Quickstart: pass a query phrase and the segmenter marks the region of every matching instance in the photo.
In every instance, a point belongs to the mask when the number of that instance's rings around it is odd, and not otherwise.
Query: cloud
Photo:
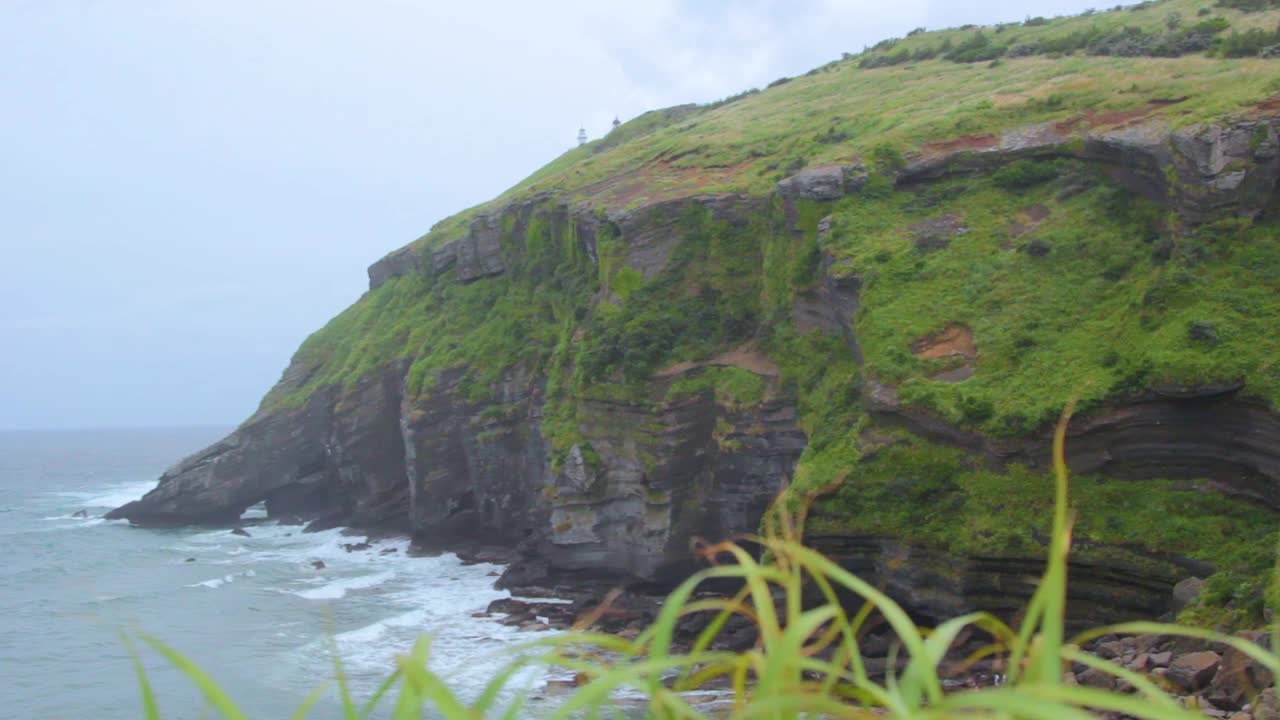
[[[559,2],[444,2],[433,0],[263,0],[259,2],[27,2],[0,2],[0,131],[5,151],[0,170],[0,346],[21,349],[0,356],[0,427],[235,422],[249,413],[302,339],[361,295],[366,264],[423,233],[434,221],[497,195],[573,145],[579,123],[599,137],[614,119],[685,102],[709,102],[814,67],[919,25],[935,27],[1083,10],[1086,0],[994,0],[980,4],[933,0],[566,0]],[[191,378],[227,378],[216,392],[202,390]]]

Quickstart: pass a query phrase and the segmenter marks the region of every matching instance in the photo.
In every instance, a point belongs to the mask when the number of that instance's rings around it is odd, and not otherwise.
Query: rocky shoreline
[[[1234,647],[1210,641],[1158,634],[1129,636],[1106,635],[1084,645],[1081,650],[1145,676],[1189,708],[1197,709],[1206,717],[1228,720],[1280,720],[1274,677],[1265,667]],[[625,592],[604,597],[586,597],[560,602],[511,598],[494,601],[478,617],[490,617],[500,624],[532,632],[576,628],[632,638],[655,620],[662,598]],[[980,632],[961,636],[949,651],[940,673],[947,688],[956,691],[1000,684],[1003,678],[1001,660],[988,658],[973,663],[965,660],[991,640]],[[899,670],[906,664],[890,633],[875,628],[860,638],[859,645],[867,672],[873,680],[883,680],[892,659]],[[1075,661],[1064,674],[1066,683],[1125,693],[1137,692],[1133,685],[1102,670]],[[756,627],[740,616],[733,616],[711,642],[710,649],[740,652],[750,650],[757,643]],[[706,613],[687,616],[676,625],[675,648],[686,651],[713,617]],[[1262,631],[1241,631],[1234,636],[1270,648],[1270,637]],[[1116,713],[1101,715],[1116,720],[1127,717]]]

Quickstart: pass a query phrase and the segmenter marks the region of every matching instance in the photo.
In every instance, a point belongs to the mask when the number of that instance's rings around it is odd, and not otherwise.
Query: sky
[[[495,2],[422,0],[0,0],[0,429],[236,424],[251,414],[301,341],[365,292],[367,265],[424,233],[435,221],[496,196],[573,145],[580,125],[597,138],[613,120],[676,104],[711,101],[806,70],[919,26],[934,28],[1079,12],[1098,3],[1084,0],[691,0]]]

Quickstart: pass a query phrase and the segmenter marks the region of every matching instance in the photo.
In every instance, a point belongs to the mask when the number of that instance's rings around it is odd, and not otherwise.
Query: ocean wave
[[[384,571],[375,574],[360,576],[334,581],[313,589],[294,592],[297,596],[307,599],[338,599],[344,597],[349,591],[372,588],[391,580],[395,575],[394,571]]]
[[[229,574],[219,577],[191,584],[185,585],[185,587],[203,587],[213,589],[217,588],[235,581],[236,578],[243,577],[256,577],[255,570],[250,569],[242,572]]]
[[[115,508],[138,499],[157,486],[154,479],[144,481],[135,481],[119,482],[97,488],[81,491],[62,491],[51,493],[51,495],[73,501],[79,506],[77,509],[90,508]]]

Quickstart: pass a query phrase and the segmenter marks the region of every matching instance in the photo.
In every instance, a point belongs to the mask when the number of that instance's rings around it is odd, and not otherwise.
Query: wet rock
[[[398,553],[398,548],[391,547],[389,548],[385,548],[379,552],[379,555],[389,555]]]
[[[1220,666],[1221,658],[1217,653],[1208,650],[1192,653],[1175,658],[1169,665],[1167,678],[1187,692],[1196,692],[1207,686],[1213,678]]]
[[[189,563],[194,562],[197,560],[193,557],[189,557],[184,560],[184,562]]]
[[[252,537],[248,531],[238,527],[231,530],[231,534],[244,537]]]
[[[526,602],[513,598],[501,598],[491,602],[486,609],[486,613],[498,613],[505,614],[526,613],[530,612],[530,604]]]
[[[83,519],[88,517],[88,514],[86,510],[81,509],[72,514],[72,518]]]
[[[499,620],[498,619],[499,624],[511,627],[518,627],[535,619],[531,614],[513,614]]]
[[[345,543],[341,545],[347,553],[371,550],[372,546],[369,542],[358,542],[356,543]]]
[[[313,568],[318,570],[326,568],[326,564],[320,560],[315,560],[310,563]]]

